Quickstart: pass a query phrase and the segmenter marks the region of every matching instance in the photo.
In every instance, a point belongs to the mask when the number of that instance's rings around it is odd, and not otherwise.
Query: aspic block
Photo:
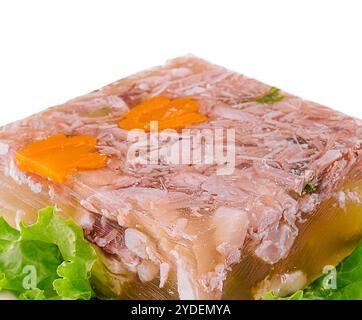
[[[167,64],[125,78],[78,98],[2,128],[0,132],[0,213],[15,227],[21,220],[31,223],[35,221],[37,210],[55,204],[60,214],[72,219],[82,226],[86,238],[93,244],[101,258],[94,268],[92,281],[99,294],[108,298],[131,299],[243,299],[262,298],[264,293],[272,291],[275,295],[284,296],[303,288],[322,274],[326,265],[336,265],[353,251],[362,236],[362,138],[362,121],[309,101],[192,56],[171,60]],[[175,157],[167,157],[171,150],[179,150]]]

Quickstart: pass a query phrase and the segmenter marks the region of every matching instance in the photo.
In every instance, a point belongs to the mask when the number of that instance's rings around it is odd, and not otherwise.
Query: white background
[[[307,0],[297,1],[285,0],[219,1],[187,0],[103,1],[81,0],[0,0],[0,125],[13,121],[92,90],[125,76],[148,67],[161,64],[166,60],[187,53],[191,53],[299,95],[362,118],[362,0]]]

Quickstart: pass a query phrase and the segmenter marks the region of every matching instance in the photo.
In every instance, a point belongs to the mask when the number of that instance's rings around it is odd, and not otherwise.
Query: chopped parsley
[[[275,87],[271,87],[268,93],[267,92],[264,96],[258,97],[260,98],[255,99],[256,102],[264,104],[272,104],[280,101],[285,98],[284,97],[284,96],[280,94],[280,89]]]
[[[316,192],[318,188],[318,185],[310,181],[308,181],[304,186],[303,190],[303,194],[311,194]]]

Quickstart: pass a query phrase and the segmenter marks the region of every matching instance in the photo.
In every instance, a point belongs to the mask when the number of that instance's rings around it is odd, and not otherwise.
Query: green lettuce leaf
[[[299,290],[292,295],[288,297],[279,297],[275,296],[272,292],[269,292],[264,295],[264,300],[302,300],[303,296],[303,291],[301,290]]]
[[[264,299],[269,300],[362,300],[362,241],[358,246],[351,255],[344,260],[336,269],[334,274],[329,273],[321,277],[315,281],[307,288],[303,291],[299,291],[288,297],[282,298],[274,296],[272,292],[265,293]],[[335,287],[330,285],[335,275]]]
[[[91,299],[94,295],[89,279],[92,267],[96,259],[96,252],[84,238],[82,229],[70,220],[65,220],[55,213],[54,206],[39,211],[38,220],[34,225],[20,224],[20,232],[9,226],[4,219],[0,217],[0,290],[14,291],[20,299],[31,300],[54,299],[80,299],[84,300]]]

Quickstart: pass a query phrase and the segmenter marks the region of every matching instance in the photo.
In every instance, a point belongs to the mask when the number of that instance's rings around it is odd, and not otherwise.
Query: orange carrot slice
[[[199,104],[195,99],[188,97],[174,99],[170,99],[161,96],[157,96],[149,99],[132,108],[129,112],[125,114],[119,123],[120,128],[127,130],[137,129],[141,129],[146,131],[150,131],[150,121],[157,121],[160,130],[167,129],[174,129],[179,130],[186,126],[204,122],[209,118],[199,112]]]
[[[62,134],[56,134],[43,140],[37,141],[30,144],[17,151],[15,159],[19,169],[26,172],[33,173],[52,180],[59,183],[63,183],[67,181],[70,176],[74,174],[77,170],[96,169],[104,167],[106,162],[107,157],[98,153],[96,149],[96,138],[89,136],[78,136],[68,137]]]

